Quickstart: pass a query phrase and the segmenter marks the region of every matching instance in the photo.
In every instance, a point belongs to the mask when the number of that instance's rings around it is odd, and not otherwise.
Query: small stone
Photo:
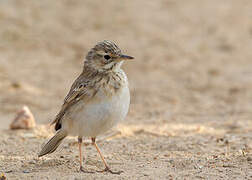
[[[169,163],[174,164],[176,162],[173,160],[168,160]]]
[[[19,111],[18,111],[16,116],[12,123],[10,125],[10,129],[30,129],[35,127],[36,125],[35,120],[33,115],[27,106],[23,106],[23,108]]]
[[[201,169],[204,167],[201,165],[199,165],[198,168]]]
[[[36,164],[36,161],[34,160],[32,160],[27,163],[31,164]]]
[[[6,178],[4,174],[2,173],[0,176],[0,180],[6,180]]]
[[[12,82],[11,86],[16,89],[21,87],[21,84],[18,82]]]
[[[247,160],[248,161],[252,161],[252,157],[248,157]]]

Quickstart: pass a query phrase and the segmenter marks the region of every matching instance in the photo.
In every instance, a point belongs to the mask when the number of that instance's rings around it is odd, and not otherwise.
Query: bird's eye
[[[107,61],[108,60],[111,58],[109,55],[104,55],[104,57]]]

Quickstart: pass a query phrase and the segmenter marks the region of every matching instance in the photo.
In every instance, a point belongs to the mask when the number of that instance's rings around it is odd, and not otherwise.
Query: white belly
[[[94,137],[105,132],[111,128],[126,117],[128,111],[130,100],[130,96],[128,87],[124,86],[120,91],[113,96],[109,97],[103,94],[103,92],[98,92],[96,96],[100,100],[88,103],[83,103],[81,102],[77,104],[70,110],[71,112],[66,113],[63,119],[62,123],[62,127],[68,131],[69,135],[81,136],[88,137]]]

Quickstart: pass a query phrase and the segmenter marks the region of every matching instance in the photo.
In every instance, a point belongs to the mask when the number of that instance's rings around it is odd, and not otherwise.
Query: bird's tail
[[[38,157],[40,157],[47,154],[51,153],[55,151],[62,141],[67,135],[67,132],[65,130],[59,129],[61,130],[58,130],[54,136],[44,145],[38,155]]]

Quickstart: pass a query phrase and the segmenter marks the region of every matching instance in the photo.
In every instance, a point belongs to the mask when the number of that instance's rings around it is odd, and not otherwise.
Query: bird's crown
[[[87,68],[95,70],[101,72],[110,70],[114,70],[120,68],[121,65],[123,60],[133,59],[133,57],[125,55],[124,56],[121,52],[121,49],[113,42],[106,40],[103,41],[98,43],[87,53],[86,59],[84,67],[86,66]]]

